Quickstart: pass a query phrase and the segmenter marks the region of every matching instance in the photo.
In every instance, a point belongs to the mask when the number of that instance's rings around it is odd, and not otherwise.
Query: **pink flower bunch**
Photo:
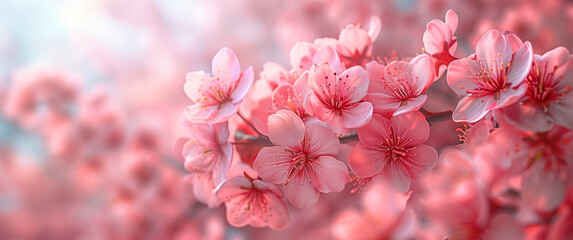
[[[268,226],[274,229],[281,229],[287,227],[289,220],[276,218],[289,216],[282,209],[286,202],[295,207],[307,209],[315,206],[322,194],[343,191],[353,175],[362,178],[372,178],[395,188],[401,193],[409,191],[414,181],[431,170],[436,163],[437,153],[432,147],[422,144],[429,138],[429,126],[423,115],[418,112],[427,97],[422,95],[435,79],[434,67],[428,57],[424,55],[410,61],[394,61],[385,67],[372,60],[372,43],[378,34],[379,20],[372,18],[370,33],[354,25],[350,25],[341,32],[339,39],[320,39],[312,43],[297,43],[291,51],[292,70],[288,71],[276,63],[266,63],[260,78],[246,96],[245,102],[250,103],[237,112],[225,111],[223,107],[201,107],[214,110],[213,115],[225,114],[229,128],[223,120],[208,124],[210,117],[202,113],[186,110],[185,121],[194,134],[180,150],[185,159],[185,166],[191,173],[196,188],[204,189],[197,198],[213,207],[220,201],[226,202],[228,222],[234,226]],[[206,87],[192,83],[197,72],[189,73],[184,89],[190,98],[194,92],[202,92],[204,99],[209,94],[220,92],[214,87]],[[211,81],[221,86],[230,86],[244,78],[238,76],[227,78],[201,78],[200,83]],[[249,149],[258,151],[251,163],[238,155],[247,154],[239,147],[244,144],[256,145],[265,142],[261,147]],[[245,172],[233,177],[228,173],[236,164],[250,164],[255,175]],[[225,66],[219,65],[216,71],[222,73],[233,72],[238,63],[234,60]],[[228,59],[237,59],[229,49],[222,49],[212,61],[219,62],[222,54],[229,54]],[[378,108],[380,114],[374,114],[374,105],[392,106],[384,109]],[[255,106],[268,106],[266,111],[259,111]],[[348,154],[342,154],[341,148],[353,150]],[[194,108],[203,101],[191,98],[195,103]],[[227,150],[231,145],[235,145],[235,151]],[[201,124],[192,122],[201,118]],[[242,99],[233,99],[239,104]],[[346,145],[349,140],[354,145]]]
[[[0,174],[0,239],[437,239],[573,239],[573,99],[570,92],[573,79],[573,3],[566,1],[379,1],[375,0],[299,1],[268,0],[176,1],[134,0],[44,4],[37,0],[38,9],[19,4],[0,4],[7,12],[31,12],[37,25],[16,14],[3,14],[9,28],[0,28]],[[29,62],[44,67],[22,67]],[[67,21],[53,21],[54,15]]]
[[[456,12],[448,10],[445,21],[435,19],[428,23],[422,39],[425,49],[415,57],[385,58],[374,56],[373,45],[380,32],[381,21],[373,16],[368,29],[353,24],[345,27],[338,38],[319,38],[312,42],[297,42],[290,52],[290,69],[273,62],[265,63],[259,78],[249,90],[253,78],[250,67],[241,75],[237,58],[230,49],[224,48],[213,59],[213,78],[199,71],[188,74],[184,89],[194,104],[186,109],[184,121],[192,135],[179,150],[192,179],[197,199],[213,207],[224,201],[228,223],[236,227],[250,226],[283,229],[295,223],[297,207],[312,211],[320,208],[319,203],[348,191],[354,194],[361,193],[361,206],[339,208],[329,231],[336,239],[409,239],[413,238],[436,239],[517,239],[542,233],[531,233],[527,227],[534,226],[550,231],[544,221],[569,218],[573,151],[569,146],[573,144],[570,89],[572,76],[571,56],[565,48],[559,47],[543,55],[533,54],[533,46],[510,31],[489,30],[478,41],[474,52],[462,58],[456,52],[461,39],[455,36],[459,21]],[[444,88],[458,95],[454,111],[432,112],[425,109],[426,101]],[[435,142],[438,136],[454,132],[462,143],[450,148]],[[442,121],[449,124],[446,132],[434,132]]]

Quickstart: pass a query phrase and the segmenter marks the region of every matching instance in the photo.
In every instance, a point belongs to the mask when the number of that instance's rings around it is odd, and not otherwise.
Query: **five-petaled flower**
[[[236,176],[225,181],[216,191],[216,195],[225,202],[227,219],[230,224],[235,227],[242,227],[248,224],[257,227],[263,227],[268,225],[271,228],[277,230],[286,228],[290,221],[288,212],[285,203],[281,200],[284,196],[280,188],[274,184],[263,181],[259,178],[250,176],[248,173],[244,172],[244,176]]]
[[[191,72],[187,74],[184,86],[184,90],[186,94],[194,103],[185,109],[185,119],[190,122],[197,123],[219,123],[227,121],[237,111],[240,104],[253,83],[254,79],[253,69],[250,67],[241,74],[239,63],[234,53],[228,48],[223,48],[217,53],[213,59],[212,64],[213,77],[202,71]]]
[[[435,149],[427,145],[423,144],[429,137],[430,129],[428,124],[422,114],[418,112],[408,112],[388,119],[380,115],[375,114],[371,122],[364,127],[357,130],[360,141],[351,151],[349,157],[349,164],[352,170],[361,178],[377,176],[384,180],[390,182],[399,192],[406,192],[410,187],[413,179],[415,179],[423,173],[432,169],[437,162],[438,155]]]
[[[368,90],[369,79],[367,74],[361,66],[355,66],[345,70],[335,69],[330,63],[326,62],[318,65],[314,65],[310,70],[309,77],[309,87],[311,90],[307,96],[307,101],[305,101],[305,109],[310,115],[314,116],[328,124],[336,134],[346,133],[348,129],[361,127],[367,124],[371,119],[373,108],[371,102],[361,102]]]
[[[375,113],[394,115],[394,116],[408,112],[419,110],[426,101],[427,96],[423,94],[434,81],[434,71],[430,59],[425,55],[420,55],[410,62],[402,61],[394,61],[388,64],[386,67],[373,61],[367,64],[367,69],[370,75],[370,86],[369,91],[364,100],[372,103]]]
[[[464,96],[457,106],[453,113],[453,119],[458,122],[465,121],[474,122],[479,120],[492,110],[508,106],[519,100],[526,92],[527,86],[521,84],[529,73],[532,61],[531,43],[517,44],[522,42],[513,34],[502,33],[496,30],[490,30],[481,38],[476,47],[476,53],[473,57],[456,60],[449,64],[447,76],[447,82],[450,88],[457,93]]]
[[[261,149],[254,162],[254,167],[260,175],[263,180],[278,184],[283,184],[287,197],[292,205],[301,208],[307,208],[313,206],[319,198],[319,193],[338,192],[342,191],[346,183],[350,179],[346,165],[333,157],[338,153],[340,144],[338,139],[327,125],[320,121],[310,119],[306,124],[294,113],[287,110],[279,110],[276,114],[269,116],[268,122],[270,141],[276,146]]]

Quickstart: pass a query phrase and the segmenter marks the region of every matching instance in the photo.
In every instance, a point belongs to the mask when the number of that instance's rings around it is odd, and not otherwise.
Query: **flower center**
[[[282,184],[285,185],[292,181],[295,177],[299,176],[303,173],[305,168],[306,168],[307,164],[310,160],[305,152],[294,152],[290,167],[289,167],[287,176],[287,180]]]
[[[526,95],[529,99],[524,102],[524,104],[531,104],[536,105],[542,107],[547,112],[547,105],[551,102],[558,101],[562,99],[569,91],[571,87],[566,85],[564,88],[559,88],[558,84],[563,80],[563,76],[561,76],[554,81],[555,77],[555,72],[560,66],[554,65],[552,70],[548,70],[549,67],[546,62],[542,70],[534,62],[529,74],[526,79],[528,86]]]
[[[391,79],[390,82],[388,79],[382,78],[382,83],[385,90],[386,90],[393,96],[398,100],[401,100],[402,102],[401,106],[405,106],[407,104],[407,100],[414,95],[414,84],[417,79],[412,79],[412,74],[406,70],[403,66],[400,66],[400,69],[394,67],[394,72],[388,71],[387,72]]]
[[[489,96],[493,96],[495,100],[500,100],[500,93],[507,91],[507,88],[511,87],[511,84],[507,82],[507,75],[511,62],[504,66],[504,62],[500,62],[498,66],[496,65],[502,53],[498,53],[497,57],[493,61],[495,65],[491,65],[487,66],[484,58],[478,62],[480,65],[482,70],[477,73],[470,74],[469,78],[475,83],[479,86],[472,90],[466,90],[466,93],[470,94],[470,96],[479,97]]]
[[[195,102],[200,103],[204,106],[211,106],[218,105],[218,109],[223,108],[227,102],[232,101],[231,94],[236,87],[236,83],[224,81],[219,77],[207,79],[211,81],[206,81],[205,79],[201,79],[201,83],[197,91],[201,92],[202,98],[195,99]]]
[[[328,81],[326,86],[320,85],[322,92],[315,94],[321,102],[340,117],[343,110],[352,108],[359,103],[351,103],[349,96],[354,93],[355,87],[348,86],[349,82],[349,75],[346,75],[345,78],[341,77],[337,77],[337,73],[334,71],[333,75],[335,79],[332,81]],[[328,80],[328,76],[324,77]]]
[[[385,154],[384,168],[390,164],[394,164],[404,171],[410,176],[413,176],[411,169],[412,165],[420,166],[424,165],[419,164],[416,159],[417,155],[409,152],[413,150],[417,147],[410,145],[414,131],[408,137],[404,138],[397,135],[395,130],[393,126],[392,126],[389,133],[389,137],[384,139],[379,146],[380,150]]]

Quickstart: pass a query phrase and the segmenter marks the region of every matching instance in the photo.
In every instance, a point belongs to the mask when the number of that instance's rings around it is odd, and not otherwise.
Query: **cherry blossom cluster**
[[[416,56],[384,57],[373,55],[373,44],[379,36],[393,33],[381,31],[381,19],[372,16],[370,23],[345,26],[337,38],[319,38],[311,42],[298,42],[291,48],[289,67],[272,62],[266,62],[257,78],[252,67],[242,68],[235,53],[230,48],[223,48],[212,59],[211,73],[197,71],[188,73],[183,88],[191,103],[182,114],[188,137],[179,140],[176,149],[181,156],[196,198],[213,209],[225,204],[227,221],[233,227],[254,226],[281,230],[292,224],[290,213],[296,208],[308,210],[318,207],[317,201],[334,193],[349,191],[361,197],[361,209],[348,208],[338,213],[331,227],[332,236],[341,239],[408,239],[417,238],[440,239],[520,239],[524,237],[563,236],[568,221],[573,215],[573,97],[570,93],[573,82],[573,57],[565,47],[558,47],[540,55],[534,53],[535,47],[526,39],[521,39],[509,29],[488,31],[480,38],[471,54],[462,57],[458,52],[458,15],[450,9],[443,20],[435,19],[428,23],[422,39],[424,47]],[[444,81],[458,102],[455,108],[436,113],[424,108],[437,95],[431,90]],[[431,136],[459,134],[459,145],[438,150],[426,143]],[[436,132],[430,127],[443,121],[458,128],[458,132]]]

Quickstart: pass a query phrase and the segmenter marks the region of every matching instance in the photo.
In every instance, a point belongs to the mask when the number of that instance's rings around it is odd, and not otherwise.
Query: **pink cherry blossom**
[[[269,140],[276,146],[261,149],[254,162],[254,167],[259,173],[262,179],[277,184],[283,184],[287,197],[292,205],[301,208],[308,208],[314,205],[319,197],[319,192],[325,193],[342,191],[349,177],[346,165],[333,157],[338,153],[340,144],[338,138],[333,134],[331,129],[322,122],[318,121],[310,121],[305,124],[295,113],[285,110],[279,110],[276,114],[269,116]]]
[[[367,74],[361,66],[356,66],[343,71],[333,68],[334,66],[327,62],[312,67],[309,74],[309,87],[311,90],[305,102],[305,109],[311,115],[327,123],[333,129],[334,133],[339,134],[345,133],[349,129],[362,127],[370,121],[373,110],[372,104],[368,102],[361,102],[368,90],[369,79]]]
[[[363,29],[358,25],[348,25],[341,31],[338,39],[326,38],[316,40],[314,44],[323,45],[328,45],[335,46],[336,50],[347,67],[358,66],[362,65],[371,60],[372,56],[372,47],[373,43],[380,33],[381,23],[380,19],[377,17],[371,17],[368,31]]]
[[[242,227],[248,224],[257,227],[261,227],[268,226],[273,229],[282,229],[288,226],[290,221],[288,212],[285,203],[281,200],[284,196],[280,188],[274,184],[263,181],[259,178],[253,178],[245,172],[243,176],[236,176],[225,181],[216,191],[216,195],[225,202],[227,219],[230,225],[237,227]]]
[[[367,95],[364,100],[372,103],[375,113],[396,115],[419,110],[426,101],[427,95],[422,95],[434,80],[433,68],[430,59],[423,54],[418,57],[409,62],[401,61],[394,61],[388,64],[381,73],[381,65],[376,62],[371,62],[367,64],[367,69],[369,73],[371,86]]]
[[[186,108],[185,113],[186,120],[195,123],[218,123],[226,121],[237,111],[240,104],[252,85],[254,80],[254,74],[251,66],[241,74],[239,62],[233,51],[228,48],[223,48],[217,53],[213,59],[212,64],[213,77],[202,71],[192,72],[187,74],[184,89],[186,94],[194,103]]]
[[[458,25],[458,15],[451,9],[446,12],[446,18],[445,22],[435,19],[428,23],[426,27],[426,30],[423,35],[424,51],[430,55],[435,69],[436,78],[440,77],[452,61],[458,59],[453,56],[457,47],[457,37],[454,36]]]
[[[278,87],[273,93],[272,99],[274,108],[278,110],[283,109],[292,111],[299,116],[303,121],[308,115],[304,107],[304,100],[306,96],[310,90],[308,87],[308,72],[306,72],[292,85],[283,85]]]
[[[262,81],[256,82],[252,89],[258,89],[247,96],[246,101],[249,104],[242,104],[241,111],[247,110],[246,115],[251,117],[251,112],[256,114],[252,116],[253,124],[261,134],[267,134],[267,121],[268,116],[281,109],[285,109],[296,112],[303,120],[309,115],[304,108],[304,100],[309,92],[308,81],[308,71],[312,65],[327,62],[333,65],[335,69],[341,68],[341,62],[339,57],[334,48],[328,45],[317,48],[313,45],[309,43],[299,43],[291,50],[291,58],[292,64],[299,64],[298,67],[293,65],[293,69],[288,73],[280,65],[272,63],[266,63],[264,71],[261,74]],[[272,95],[272,108],[262,109],[256,106],[264,106],[269,104],[265,96],[269,88],[273,90]],[[256,99],[259,101],[255,103],[251,101]]]
[[[496,30],[491,30],[484,35],[477,44],[475,57],[465,58],[453,61],[448,68],[447,81],[450,88],[459,95],[464,96],[457,106],[453,113],[453,119],[458,122],[463,121],[475,122],[483,117],[492,110],[502,108],[510,105],[516,102],[526,93],[527,85],[521,84],[525,79],[529,73],[531,67],[532,57],[531,43],[527,42],[518,47],[520,49],[513,49],[512,42],[516,37],[512,34],[503,34]]]
[[[192,173],[198,173],[212,175],[215,181],[214,184],[217,185],[221,183],[226,177],[226,173],[232,154],[232,146],[227,140],[229,136],[228,126],[226,123],[214,124],[216,125],[198,124],[188,125],[187,129],[188,129],[191,136],[182,146],[181,153],[184,158],[184,165],[186,169]]]
[[[430,128],[423,115],[418,112],[412,112],[403,114],[388,119],[380,115],[375,114],[372,121],[367,125],[357,130],[360,141],[352,150],[349,157],[349,164],[352,170],[361,178],[370,177],[379,175],[381,179],[390,182],[399,192],[406,192],[410,187],[413,180],[417,178],[422,174],[432,169],[436,163],[438,158],[436,150],[427,145],[423,144],[428,138],[430,133]]]
[[[568,50],[562,47],[558,47],[542,55],[535,54],[533,58],[533,64],[529,73],[525,81],[527,85],[527,90],[524,98],[503,110],[506,119],[510,122],[525,130],[541,132],[548,131],[556,124],[563,126],[569,129],[573,129],[573,110],[573,98],[569,93],[573,84],[573,71],[569,65],[570,54]]]

